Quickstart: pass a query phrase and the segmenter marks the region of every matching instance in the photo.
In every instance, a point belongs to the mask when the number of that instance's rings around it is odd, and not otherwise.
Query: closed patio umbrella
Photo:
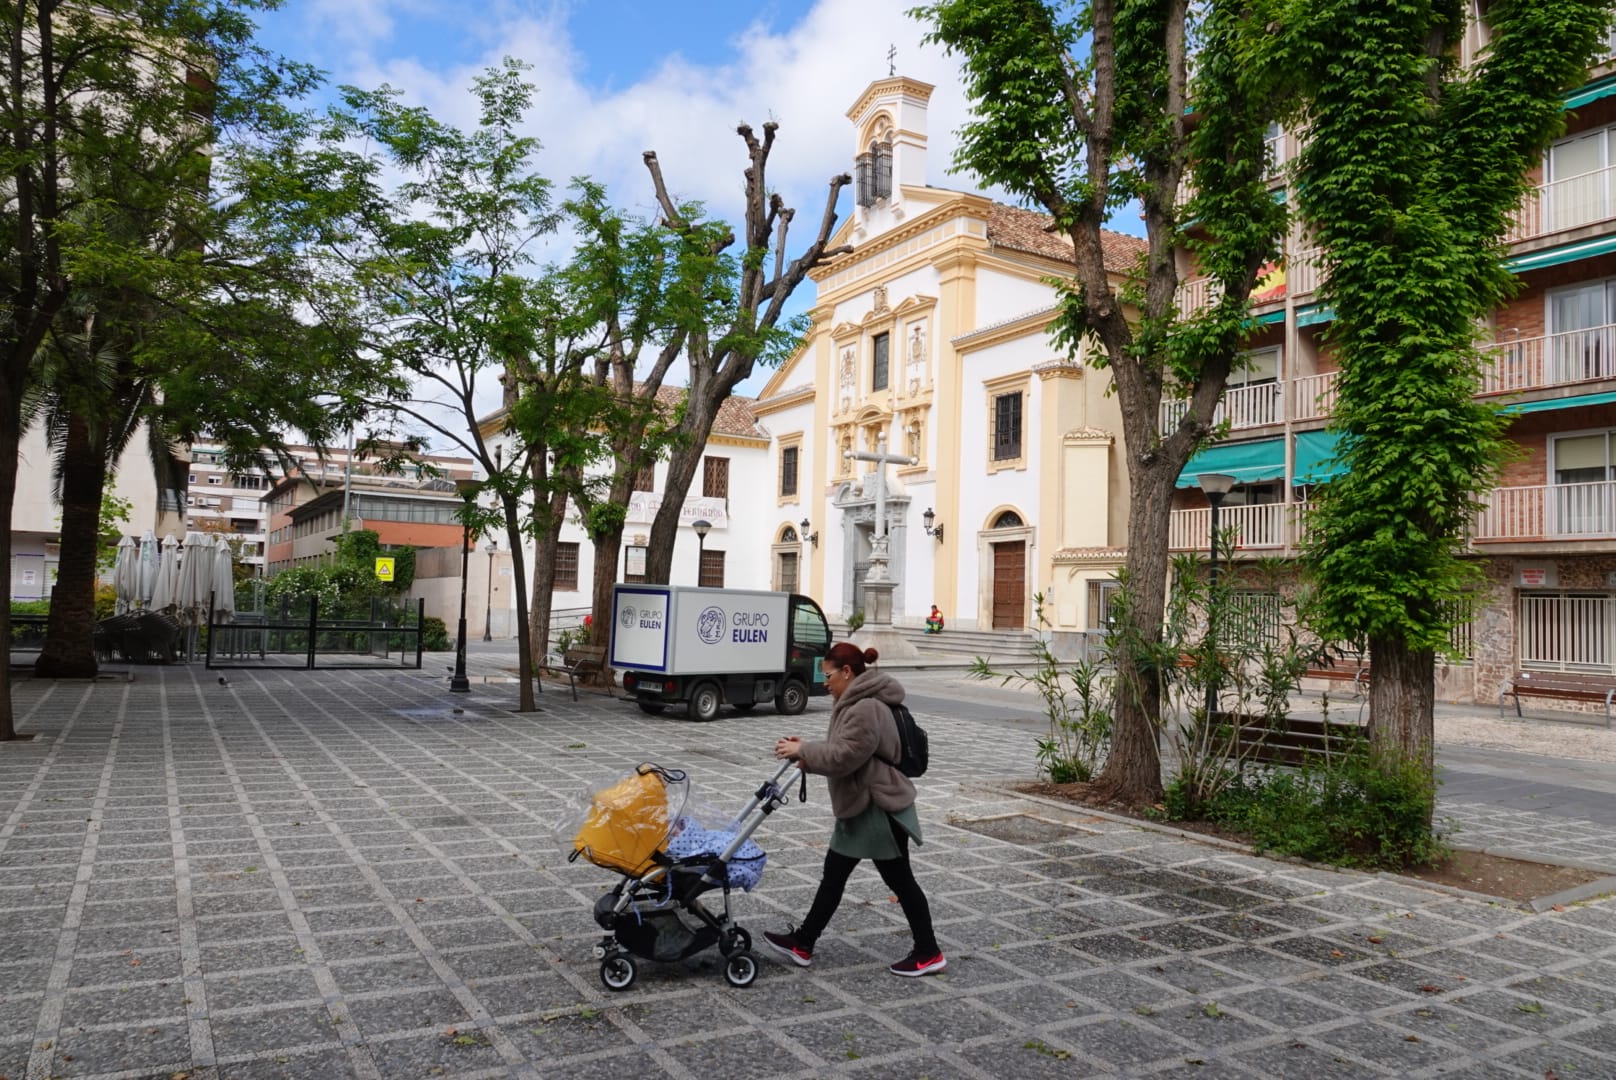
[[[161,549],[153,531],[147,528],[139,543],[138,553],[139,581],[137,592],[138,606],[149,608],[155,586],[161,553]]]
[[[216,543],[211,587],[214,597],[214,609],[216,621],[229,622],[235,610],[233,563],[232,553],[228,543],[221,540]]]
[[[161,557],[158,564],[156,577],[150,601],[150,608],[155,611],[162,611],[173,607],[175,603],[175,594],[178,578],[178,542],[172,534],[167,534],[161,544]]]
[[[138,591],[139,573],[136,541],[125,535],[119,541],[112,574],[112,581],[115,592],[115,613],[122,614],[136,605]]]
[[[182,621],[194,626],[199,622],[199,614],[205,611],[208,592],[211,586],[213,562],[213,546],[210,536],[193,531],[186,534],[175,586],[174,604]]]

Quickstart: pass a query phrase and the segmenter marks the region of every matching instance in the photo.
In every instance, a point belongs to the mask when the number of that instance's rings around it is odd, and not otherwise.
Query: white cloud
[[[760,134],[765,120],[780,123],[767,180],[798,211],[788,246],[798,250],[812,238],[821,217],[830,177],[852,167],[853,129],[845,114],[870,82],[888,75],[888,45],[897,46],[897,72],[935,85],[928,116],[928,183],[974,190],[972,178],[948,174],[955,130],[968,114],[955,60],[920,42],[925,28],[904,13],[911,0],[819,0],[795,25],[773,28],[757,23],[734,31],[728,60],[708,66],[685,59],[672,39],[666,57],[635,81],[601,91],[579,75],[584,65],[567,31],[568,7],[501,3],[464,22],[480,52],[470,61],[434,66],[428,58],[394,56],[387,0],[340,0],[314,0],[307,17],[358,45],[331,74],[334,82],[370,87],[388,83],[447,123],[474,125],[477,105],[468,90],[476,74],[510,54],[529,63],[538,94],[524,130],[544,145],[536,166],[563,189],[573,176],[586,175],[605,183],[615,204],[651,217],[655,200],[641,153],[654,148],[673,195],[703,201],[711,213],[739,221],[747,154],[735,128],[746,121]],[[692,33],[714,33],[714,28],[689,18]],[[845,217],[852,197],[844,192],[840,210]],[[408,7],[420,12],[429,0],[415,0]],[[487,393],[490,409],[498,400],[492,385]],[[757,377],[742,388],[762,386]]]

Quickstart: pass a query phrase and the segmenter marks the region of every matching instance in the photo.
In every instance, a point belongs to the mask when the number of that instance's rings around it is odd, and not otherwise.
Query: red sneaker
[[[928,957],[912,951],[908,956],[888,968],[893,974],[904,977],[917,977],[943,971],[947,965],[946,957],[940,952]]]
[[[798,966],[806,968],[810,966],[812,961],[812,950],[799,942],[794,933],[764,932],[763,937],[766,943]]]

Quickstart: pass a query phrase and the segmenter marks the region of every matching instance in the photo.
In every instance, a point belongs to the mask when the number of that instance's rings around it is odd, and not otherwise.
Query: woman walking
[[[833,646],[821,665],[834,702],[828,732],[823,742],[806,742],[798,737],[781,738],[775,748],[776,757],[796,761],[804,771],[825,776],[835,820],[821,882],[805,920],[785,933],[765,932],[766,942],[800,967],[810,966],[815,945],[840,904],[847,881],[861,859],[872,859],[885,884],[899,900],[914,939],[912,952],[889,968],[896,975],[914,977],[942,971],[947,964],[934,935],[928,903],[913,874],[907,846],[922,843],[913,783],[893,765],[901,751],[897,725],[889,706],[904,701],[904,689],[890,675],[867,667],[878,659],[877,651],[842,642]]]

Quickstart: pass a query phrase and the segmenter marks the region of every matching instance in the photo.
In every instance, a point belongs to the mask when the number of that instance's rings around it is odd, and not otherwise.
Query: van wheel
[[[802,713],[807,706],[808,696],[806,688],[800,680],[790,679],[785,683],[775,699],[775,705],[777,712],[783,715],[796,715]]]
[[[702,722],[709,722],[717,719],[721,702],[721,695],[717,686],[712,683],[703,683],[693,691],[689,700],[688,713],[690,719]]]
[[[639,701],[637,703],[640,710],[645,713],[651,715],[660,715],[666,710],[666,705],[661,703],[653,702]]]

